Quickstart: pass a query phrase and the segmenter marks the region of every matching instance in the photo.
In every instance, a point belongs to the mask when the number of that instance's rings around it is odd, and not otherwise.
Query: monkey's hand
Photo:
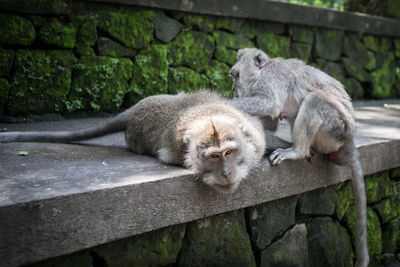
[[[288,159],[293,160],[300,159],[305,157],[305,154],[297,150],[293,147],[285,149],[280,148],[274,151],[269,157],[270,160],[272,165],[277,165],[281,163],[283,161]]]

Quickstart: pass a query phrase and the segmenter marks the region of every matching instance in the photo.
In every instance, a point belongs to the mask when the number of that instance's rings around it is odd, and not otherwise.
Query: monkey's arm
[[[244,97],[234,98],[230,100],[230,103],[241,110],[252,115],[258,116],[260,117],[269,116],[273,119],[278,118],[280,111],[278,107],[273,100],[266,97],[260,96],[255,96],[253,97]]]

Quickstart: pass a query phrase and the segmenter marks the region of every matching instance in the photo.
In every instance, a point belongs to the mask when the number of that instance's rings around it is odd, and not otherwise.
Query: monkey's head
[[[246,178],[251,168],[259,161],[261,157],[258,153],[254,143],[249,140],[247,129],[233,117],[219,114],[201,118],[194,120],[183,136],[183,140],[187,146],[187,150],[185,156],[185,166],[193,170],[201,181],[219,191],[225,193],[229,193],[235,191],[242,179]]]
[[[229,72],[229,74],[233,79],[233,84],[232,89],[235,97],[241,97],[250,96],[250,91],[254,89],[253,86],[256,86],[256,83],[260,76],[262,70],[267,63],[269,58],[268,55],[261,50],[254,48],[245,48],[238,51],[236,60]]]

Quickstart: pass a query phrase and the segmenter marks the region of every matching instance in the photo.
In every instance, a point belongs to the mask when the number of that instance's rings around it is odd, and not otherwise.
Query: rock
[[[275,201],[249,208],[250,210],[250,230],[251,240],[256,244],[259,249],[263,249],[271,243],[272,239],[281,234],[285,232],[289,227],[295,223],[295,211],[297,200],[296,198],[289,198]]]
[[[167,46],[163,45],[154,45],[140,51],[140,52],[135,58],[133,66],[133,76],[130,85],[130,90],[134,91],[130,94],[130,98],[133,103],[135,103],[139,100],[147,96],[154,94],[164,94],[168,93],[168,74],[167,55],[168,53]]]
[[[14,50],[8,49],[4,49],[0,47],[0,76],[8,76],[9,73],[11,69],[13,62],[15,53]]]
[[[338,63],[328,61],[327,63],[326,61],[322,69],[322,70],[334,78],[341,82],[343,82],[345,79],[345,73],[343,69],[343,65],[342,65]]]
[[[215,60],[212,60],[208,68],[205,73],[209,80],[210,84],[210,88],[215,90],[221,93],[225,96],[228,97],[232,96],[232,80],[229,76],[228,73],[230,69],[230,67],[225,64]]]
[[[295,25],[290,25],[290,27],[289,32],[292,38],[292,41],[297,42],[304,43],[312,45],[313,41],[313,36],[314,34],[312,29],[311,28]]]
[[[104,31],[112,37],[124,44],[126,47],[139,49],[149,45],[154,38],[154,26],[153,22],[154,18],[154,11],[139,10],[135,10],[131,8],[114,8],[109,7],[101,16],[99,20],[99,28]]]
[[[154,20],[155,28],[155,35],[157,39],[165,43],[167,43],[171,41],[178,35],[180,31],[183,27],[183,25],[179,22],[178,21],[168,17],[162,13],[157,13]]]
[[[354,34],[347,34],[344,39],[344,43],[343,48],[344,54],[349,57],[358,62],[361,66],[365,66],[369,64],[370,62],[370,57],[368,53],[368,49],[358,40]]]
[[[100,56],[119,57],[132,57],[136,55],[137,51],[134,49],[128,48],[117,42],[105,37],[100,37],[97,41],[96,46],[98,53]]]
[[[200,74],[187,67],[181,67],[171,68],[170,66],[168,76],[168,93],[177,93],[183,91],[189,92],[197,89],[204,88],[208,88],[209,82],[208,78],[204,74]]]
[[[290,56],[290,39],[286,37],[276,35],[272,33],[264,33],[262,34],[257,36],[257,46],[269,55],[269,57],[278,57],[289,58]]]
[[[362,86],[356,79],[352,78],[348,78],[344,80],[344,85],[345,89],[350,96],[353,100],[363,99],[364,97],[364,90]]]
[[[96,56],[95,52],[94,51],[91,47],[78,47],[74,50],[80,57],[87,56]]]
[[[255,261],[250,242],[246,229],[243,210],[236,211],[213,217],[207,218],[187,224],[185,237],[182,243],[182,248],[179,254],[177,266],[256,266]]]
[[[219,46],[217,44],[215,52],[215,58],[220,61],[226,63],[230,66],[232,66],[234,63],[236,59],[236,54],[237,54],[235,50],[226,48],[227,47]]]
[[[392,44],[392,39],[387,37],[380,37],[380,41],[378,49],[378,51],[385,53],[392,50],[393,49]]]
[[[238,49],[250,47],[255,47],[253,42],[245,36],[242,34],[236,34],[236,35],[220,31],[213,31],[213,36],[215,40],[217,46],[221,46],[232,49]]]
[[[397,218],[400,218],[400,199],[398,198],[389,198],[381,201],[377,203],[373,206],[375,211],[376,211],[380,218],[383,224],[389,223],[391,221]]]
[[[300,59],[306,63],[308,63],[309,57],[311,53],[312,48],[311,45],[302,43],[298,43],[292,42],[291,47],[291,57]]]
[[[261,252],[261,267],[276,266],[307,266],[308,258],[307,235],[307,230],[305,224],[296,225],[293,229],[287,231],[281,239],[277,241],[267,248]]]
[[[359,81],[362,82],[366,82],[371,81],[371,77],[363,68],[358,62],[350,58],[343,57],[342,60],[343,61],[346,72],[351,76],[355,78]]]
[[[376,51],[378,50],[378,44],[379,42],[378,37],[371,35],[364,35],[363,38],[363,42],[366,47],[371,50]]]
[[[96,42],[98,38],[97,29],[97,24],[96,20],[91,19],[87,19],[79,26],[76,39],[78,48],[79,47],[93,47]]]
[[[60,48],[71,48],[75,47],[75,41],[76,29],[72,23],[66,23],[61,21],[56,18],[52,18],[41,27],[38,33],[38,39],[45,44],[53,46]]]
[[[394,190],[393,184],[389,178],[389,174],[388,171],[383,171],[385,172],[380,172],[375,174],[366,176],[365,179],[366,188],[367,194],[367,201],[370,205],[370,203],[375,203],[383,199],[392,195]]]
[[[208,33],[212,32],[214,30],[215,18],[210,16],[191,14],[186,14],[183,18],[183,22],[194,30],[198,30],[203,32]]]
[[[376,58],[374,53],[370,51],[367,51],[368,62],[367,63],[364,67],[366,70],[370,71],[375,69],[377,65],[376,62]]]
[[[0,115],[4,114],[4,112],[5,104],[7,103],[9,91],[10,89],[10,84],[7,79],[1,78],[0,79]]]
[[[395,49],[395,54],[396,58],[400,58],[400,39],[394,39],[394,42],[393,40]]]
[[[0,9],[2,10],[18,12],[22,13],[35,14],[53,14],[51,15],[60,14],[68,14],[71,12],[71,8],[70,1],[62,0],[44,0],[26,1],[22,0],[18,1],[14,0],[2,0],[0,3]]]
[[[396,76],[395,67],[395,58],[393,52],[386,52],[384,56],[383,66],[375,71],[371,72],[372,82],[373,85],[371,95],[376,98],[385,98],[389,97],[393,94],[392,89],[393,89]]]
[[[35,27],[40,26],[41,26],[46,23],[47,19],[46,17],[37,15],[29,15],[28,17]]]
[[[314,46],[315,55],[323,59],[334,61],[341,59],[341,51],[343,42],[344,32],[336,30],[326,30],[320,29],[316,31],[315,38],[315,48]]]
[[[187,66],[199,72],[203,71],[208,68],[209,62],[214,53],[215,48],[214,44],[214,40],[212,37],[200,32],[189,31],[185,31],[178,35],[178,36],[175,40],[168,44],[169,46],[169,51],[168,56],[169,60],[169,64],[173,66],[178,66],[180,65]]]
[[[400,167],[396,167],[398,168],[391,169],[390,172],[390,177],[391,179],[395,179],[400,178]],[[397,192],[400,193],[400,191]]]
[[[300,195],[298,199],[298,213],[303,214],[312,215],[310,214],[319,215],[333,215],[335,207],[334,197],[334,193],[335,187],[328,187],[330,188],[319,189]]]
[[[368,207],[367,220],[367,234],[368,232],[367,238],[368,250],[371,258],[376,255],[382,254],[382,234],[380,222],[378,217],[376,213],[371,209],[373,208]],[[354,205],[352,205],[344,217],[344,221],[348,227],[351,231],[353,243],[354,243],[355,237],[356,214]]]
[[[8,111],[13,115],[33,113],[41,113],[58,112],[62,111],[70,89],[72,73],[72,66],[76,63],[76,59],[71,51],[55,50],[21,50],[16,51],[14,63],[15,70],[12,79],[8,105]]]
[[[132,70],[133,64],[129,59],[102,57],[82,57],[75,66],[74,78],[71,86],[71,90],[66,105],[69,112],[80,109],[88,109],[98,111],[114,112],[118,111],[122,103],[124,97],[128,90],[128,81],[132,76]]]
[[[11,46],[29,46],[35,40],[36,34],[33,24],[27,19],[20,16],[9,14],[0,13],[0,45]]]
[[[383,225],[382,230],[383,251],[385,253],[394,253],[398,250],[400,242],[400,220],[398,219],[395,220]]]
[[[317,267],[319,266],[324,267],[353,266],[353,258],[354,256],[350,239],[345,229],[337,222],[333,222],[331,218],[327,217],[317,217],[307,224],[308,259],[309,263],[309,266]]]
[[[261,35],[265,33],[271,33],[279,35],[283,35],[286,31],[285,26],[285,24],[281,23],[268,22],[255,20],[246,20],[243,25],[241,29],[241,33],[245,34],[248,38],[252,39]]]
[[[225,17],[217,17],[215,26],[217,30],[224,30],[233,33],[239,33],[241,30],[244,20],[235,18]]]
[[[93,252],[108,266],[116,266],[120,267],[127,266],[164,266],[175,263],[182,244],[182,240],[185,232],[185,225],[182,224],[154,231],[140,235],[99,246],[92,249]]]

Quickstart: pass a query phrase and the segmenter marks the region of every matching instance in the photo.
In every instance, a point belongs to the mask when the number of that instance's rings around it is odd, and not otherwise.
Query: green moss
[[[217,46],[221,46],[232,49],[237,49],[249,47],[254,47],[254,43],[249,39],[242,34],[236,34],[236,35],[220,31],[214,31],[213,34]]]
[[[72,23],[63,22],[55,18],[52,18],[46,23],[41,27],[38,33],[38,39],[45,44],[50,45],[61,48],[73,48],[75,45],[75,41],[76,29]]]
[[[367,233],[368,233],[367,237],[368,249],[370,256],[373,256],[381,254],[383,248],[382,245],[382,232],[379,219],[376,213],[372,209],[368,207],[367,220]],[[353,242],[354,245],[355,233],[356,218],[355,211],[355,207],[351,206],[349,210],[345,215],[344,220],[347,225],[351,230]]]
[[[129,48],[125,47],[121,44],[105,37],[100,37],[97,42],[97,49],[98,53],[100,56],[119,57],[132,57],[136,55],[137,53],[138,52],[134,49]]]
[[[263,33],[257,37],[257,46],[264,51],[271,57],[281,57],[286,58],[290,57],[290,39],[286,37],[276,35],[272,33]]]
[[[392,39],[390,38],[384,37],[380,37],[380,41],[379,45],[378,50],[384,53],[385,53],[390,50],[392,50]]]
[[[133,78],[130,84],[130,90],[132,90],[129,96],[130,98],[130,102],[135,103],[148,95],[168,93],[168,76],[167,53],[168,53],[167,46],[161,45],[154,45],[141,51],[135,58],[133,66]]]
[[[77,33],[77,37],[76,38],[78,47],[92,47],[96,42],[98,38],[97,31],[97,24],[96,20],[90,19],[87,20],[80,25],[79,26]]]
[[[362,82],[367,82],[371,80],[371,77],[363,68],[357,61],[351,58],[344,58],[346,57],[342,58],[346,72],[352,77],[353,77],[359,81]]]
[[[72,65],[77,61],[71,51],[51,50],[47,51],[37,50],[17,50],[15,57],[15,71],[12,80],[12,86],[9,99],[8,108],[8,112],[13,115],[32,113],[57,112],[61,111],[64,105],[65,100],[70,88],[72,72]]]
[[[213,17],[201,15],[190,14],[186,14],[183,18],[183,23],[191,27],[195,30],[199,30],[203,32],[208,33],[212,32],[214,30],[215,18]]]
[[[384,57],[383,67],[372,72],[371,73],[373,87],[372,90],[371,95],[376,98],[387,98],[391,96],[394,91],[395,74],[395,58],[393,53],[387,52]]]
[[[200,74],[196,72],[191,69],[184,67],[178,67],[174,68],[169,68],[168,79],[168,93],[176,93],[182,91],[187,91],[185,92],[191,91],[202,88],[208,88],[209,84],[208,78],[204,74]]]
[[[4,49],[0,47],[0,76],[7,76],[12,66],[15,53],[13,50],[9,49]]]
[[[334,78],[342,82],[344,82],[345,78],[344,79],[345,75],[343,68],[343,65],[333,62],[328,62],[330,61],[326,62],[325,63],[322,69],[322,70]]]
[[[398,250],[399,246],[398,242],[400,241],[400,220],[398,219],[393,221],[392,221],[387,224],[383,225],[383,236],[382,234],[383,242],[383,252],[386,253],[394,253]]]
[[[128,59],[120,59],[104,57],[82,57],[74,67],[75,70],[74,77],[71,87],[71,92],[68,97],[67,106],[67,111],[73,111],[77,109],[91,109],[97,111],[101,110],[111,112],[118,111],[122,103],[124,97],[128,90],[128,81],[132,76],[132,62]]]
[[[379,42],[378,37],[377,37],[370,35],[364,35],[363,38],[363,42],[367,48],[371,50],[376,51],[378,50],[378,44]]]
[[[255,262],[249,238],[246,229],[243,210],[242,210],[208,218],[191,223],[187,225],[185,237],[182,244],[182,248],[178,260],[178,266],[255,266]]]
[[[400,199],[396,198],[390,198],[381,201],[375,204],[374,207],[378,214],[384,224],[396,218],[400,218]]]
[[[400,56],[400,39],[394,39],[393,43],[394,41],[395,53],[396,57],[399,58]]]
[[[15,45],[28,46],[35,40],[36,34],[34,27],[31,22],[27,19],[20,16],[8,14],[0,13],[0,45],[13,46]]]
[[[67,14],[71,11],[70,8],[70,1],[60,0],[31,0],[27,1],[23,0],[2,0],[0,3],[0,9],[3,10],[18,12],[22,13],[47,14]]]
[[[394,191],[393,185],[389,178],[389,173],[388,171],[384,171],[373,175],[366,176],[365,179],[366,188],[367,194],[367,199],[368,203],[374,203],[392,195]]]
[[[374,70],[376,67],[376,61],[375,54],[373,52],[369,51],[367,52],[368,60],[364,67],[369,71]]]
[[[236,59],[236,51],[231,49],[225,48],[227,47],[219,46],[217,44],[215,52],[215,58],[220,61],[226,63],[230,66],[232,66],[234,63]]]
[[[210,84],[211,89],[214,89],[219,92],[228,97],[232,96],[232,80],[229,76],[228,74],[230,67],[225,64],[215,60],[212,60],[208,68],[205,73],[208,78],[209,78]]]
[[[308,60],[311,53],[311,49],[312,49],[311,45],[302,43],[294,43],[294,41],[291,45],[291,57],[299,59],[307,63],[308,63]]]
[[[312,44],[313,42],[313,31],[311,28],[299,26],[291,25],[290,28],[290,35],[292,36],[292,40],[296,42],[299,42],[308,44]]]
[[[335,206],[335,213],[339,220],[343,220],[342,219],[349,209],[354,203],[354,196],[352,187],[351,182],[347,182],[343,183],[338,186],[334,196]]]
[[[154,11],[135,10],[131,8],[117,8],[109,7],[101,16],[99,20],[99,27],[113,37],[121,42],[126,46],[132,48],[142,48],[148,45],[154,38],[154,26],[153,22],[154,16]]]
[[[169,44],[169,51],[168,56],[169,60],[169,64],[176,66],[182,65],[187,66],[197,71],[203,71],[208,68],[209,61],[210,61],[215,49],[214,42],[213,38],[203,33],[191,31],[181,32],[174,41]]]
[[[4,108],[6,103],[7,103],[9,91],[10,89],[10,84],[7,79],[1,78],[0,79],[0,115],[4,113]]]
[[[94,56],[96,55],[93,49],[89,47],[77,47],[75,50],[76,53],[82,57],[83,56]]]
[[[353,100],[363,99],[364,97],[364,90],[362,86],[356,79],[352,78],[346,78],[344,81],[344,83],[345,89],[350,96]]]
[[[178,253],[181,248],[182,241],[185,231],[185,225],[178,225],[154,231],[126,239],[121,240],[94,248],[93,251],[102,258],[104,259],[107,266],[119,267],[128,266],[146,267],[149,266],[164,266],[175,263]]]

